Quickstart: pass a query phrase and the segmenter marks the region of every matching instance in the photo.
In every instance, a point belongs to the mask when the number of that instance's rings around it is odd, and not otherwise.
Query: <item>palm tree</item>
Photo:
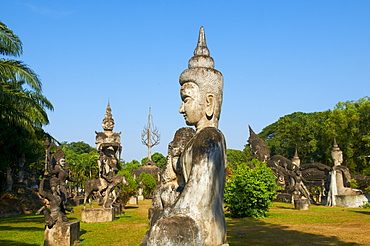
[[[23,52],[22,43],[17,35],[14,34],[4,23],[0,22],[0,56],[4,56],[0,60],[0,157],[0,170],[2,171],[9,166],[17,161],[19,155],[24,153],[28,149],[39,149],[39,145],[44,137],[48,134],[43,131],[42,127],[50,122],[49,121],[46,110],[53,110],[53,106],[46,97],[42,95],[42,83],[38,76],[34,71],[21,61],[6,58],[6,56],[19,57]]]

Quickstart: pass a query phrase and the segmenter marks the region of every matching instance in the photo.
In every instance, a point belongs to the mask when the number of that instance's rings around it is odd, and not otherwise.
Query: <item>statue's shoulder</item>
[[[206,145],[217,145],[222,144],[220,145],[225,145],[225,140],[224,136],[220,130],[214,127],[208,127],[201,129],[194,137],[194,144],[203,146]]]

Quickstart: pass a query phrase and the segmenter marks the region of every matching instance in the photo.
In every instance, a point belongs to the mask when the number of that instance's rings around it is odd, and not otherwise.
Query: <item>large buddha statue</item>
[[[185,146],[180,156],[179,168],[181,173],[181,179],[184,183],[178,191],[179,195],[172,205],[167,208],[151,227],[144,238],[141,245],[226,245],[226,228],[223,207],[226,157],[225,151],[226,147],[224,136],[218,128],[222,101],[223,85],[223,78],[221,73],[214,69],[214,62],[207,47],[203,27],[201,27],[197,46],[194,52],[194,56],[189,60],[189,68],[180,75],[181,95],[182,103],[179,111],[184,117],[187,125],[196,127],[196,133]]]

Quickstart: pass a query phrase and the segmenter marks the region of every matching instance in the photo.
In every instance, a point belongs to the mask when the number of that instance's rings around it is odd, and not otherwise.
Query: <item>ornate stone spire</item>
[[[114,125],[114,119],[112,117],[111,109],[109,101],[108,100],[108,104],[106,110],[105,118],[103,119],[102,126],[104,130],[105,131],[113,131]]]

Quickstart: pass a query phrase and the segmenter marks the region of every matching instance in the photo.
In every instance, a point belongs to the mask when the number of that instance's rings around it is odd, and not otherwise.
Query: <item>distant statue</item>
[[[113,203],[109,202],[108,204],[108,199],[112,198],[115,201],[117,197],[114,188],[118,185],[117,180],[120,178],[116,176],[118,170],[117,166],[118,162],[121,152],[122,148],[120,144],[120,133],[113,132],[115,124],[112,114],[112,110],[108,101],[105,115],[102,123],[102,127],[105,132],[96,132],[96,148],[99,154],[98,163],[98,180],[89,180],[85,182],[84,187],[85,190],[84,205],[85,206],[87,200],[89,200],[92,196],[94,191],[97,191],[99,198],[102,198],[103,206],[106,207],[112,207]],[[91,206],[91,199],[90,204]]]
[[[151,155],[151,150],[152,148],[160,143],[160,136],[159,131],[157,127],[154,127],[152,114],[151,113],[151,108],[149,108],[148,121],[147,125],[144,126],[141,137],[143,145],[147,146],[148,150],[148,159],[147,163],[151,164],[150,165],[154,164],[154,163],[151,158],[152,154]]]
[[[148,231],[140,245],[224,245],[226,241],[226,227],[223,204],[226,160],[226,145],[224,137],[218,127],[222,101],[223,85],[223,78],[221,73],[214,69],[214,62],[209,53],[206,43],[203,26],[201,27],[197,46],[194,52],[194,56],[188,61],[189,68],[180,75],[181,94],[182,104],[179,111],[184,117],[187,125],[196,127],[195,136],[187,143],[180,157],[179,166],[184,183],[184,187],[174,204],[158,218]]]
[[[250,136],[248,140],[251,152],[252,152],[253,157],[259,160],[259,161],[267,163],[267,162],[270,158],[270,152],[265,143],[252,129],[249,125]]]
[[[358,195],[363,193],[359,190],[348,188],[350,182],[351,176],[348,167],[341,165],[343,161],[343,154],[336,142],[336,140],[334,137],[334,144],[331,153],[334,165],[330,171],[329,175],[330,179],[330,183],[329,188],[327,200],[327,206],[336,206],[336,202],[335,195]]]

